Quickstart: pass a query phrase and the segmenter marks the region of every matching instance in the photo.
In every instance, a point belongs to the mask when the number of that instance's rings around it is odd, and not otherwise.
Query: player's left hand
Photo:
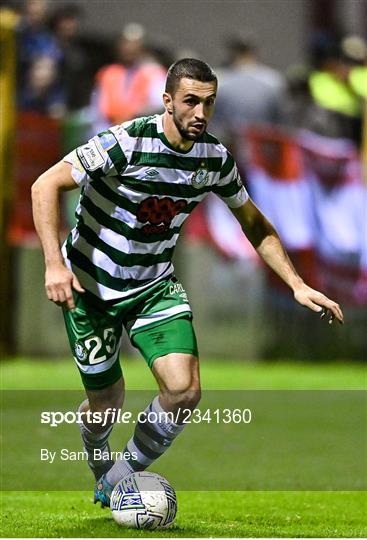
[[[344,322],[344,316],[341,307],[335,302],[326,297],[325,295],[313,289],[305,284],[294,290],[294,298],[302,305],[316,312],[320,312],[321,317],[319,318],[328,320],[329,324],[332,324],[336,320],[342,325]]]

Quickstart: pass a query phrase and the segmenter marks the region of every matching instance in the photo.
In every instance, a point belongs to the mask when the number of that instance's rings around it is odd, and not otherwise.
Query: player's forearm
[[[57,189],[51,189],[46,186],[46,182],[40,177],[32,187],[32,198],[33,216],[35,227],[40,239],[44,254],[46,267],[56,266],[63,263],[63,259],[60,248],[59,230],[60,224],[59,193]]]
[[[297,272],[294,267],[280,240],[274,228],[271,233],[264,237],[261,243],[256,248],[257,252],[264,261],[294,292],[304,284],[302,279]]]

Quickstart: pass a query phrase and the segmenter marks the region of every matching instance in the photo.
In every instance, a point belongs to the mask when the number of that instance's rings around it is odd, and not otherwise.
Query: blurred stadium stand
[[[125,22],[134,21],[146,26],[151,37],[150,52],[174,59],[188,44],[202,58],[217,66],[224,61],[223,38],[235,29],[255,28],[262,44],[261,55],[266,63],[284,72],[289,65],[303,63],[305,67],[288,97],[288,120],[282,119],[283,126],[244,123],[231,134],[231,148],[247,178],[247,187],[255,201],[276,226],[297,268],[307,281],[342,303],[345,309],[347,323],[343,328],[329,327],[295,304],[290,294],[275,277],[266,271],[227,210],[218,200],[210,197],[191,216],[176,252],[176,269],[186,286],[193,306],[201,353],[212,356],[257,359],[280,357],[311,359],[365,359],[367,291],[366,175],[363,180],[361,156],[367,156],[366,102],[360,97],[359,132],[364,117],[363,152],[358,145],[358,138],[346,139],[347,132],[334,136],[335,117],[313,100],[307,80],[311,67],[307,67],[306,33],[322,34],[328,43],[343,16],[344,33],[367,33],[367,10],[364,2],[299,1],[235,2],[187,1],[183,10],[175,0],[150,2],[125,0],[121,11],[121,3],[78,1],[72,3],[82,10],[81,28],[77,36],[78,58],[89,58],[82,70],[83,84],[75,106],[65,101],[65,114],[54,114],[54,109],[32,110],[29,106],[15,111],[16,40],[21,19],[15,14],[21,2],[2,2],[13,8],[1,10],[1,44],[5,52],[1,61],[1,147],[1,253],[2,267],[0,319],[1,349],[20,354],[49,355],[69,355],[61,311],[46,299],[43,288],[43,259],[32,221],[30,202],[30,186],[40,173],[90,136],[94,117],[89,105],[95,75],[100,67],[113,61],[113,42]],[[72,223],[78,192],[70,192],[63,199],[63,237]],[[204,18],[208,20],[207,29],[197,23]],[[220,81],[226,74],[226,67],[219,69]],[[60,0],[56,3],[60,9],[68,3]],[[364,57],[358,66],[366,70]]]

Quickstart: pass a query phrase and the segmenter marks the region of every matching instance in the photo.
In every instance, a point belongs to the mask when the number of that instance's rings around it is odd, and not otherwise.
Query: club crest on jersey
[[[88,355],[88,353],[86,349],[81,343],[77,342],[75,344],[75,354],[79,361],[85,361]]]
[[[193,174],[191,178],[191,182],[193,186],[194,187],[198,189],[203,187],[208,183],[209,179],[209,172],[207,168],[203,167],[199,167]]]

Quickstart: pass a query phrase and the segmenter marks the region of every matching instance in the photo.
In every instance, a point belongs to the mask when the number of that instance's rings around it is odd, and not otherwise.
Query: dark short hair
[[[217,83],[217,76],[211,67],[203,61],[191,58],[185,58],[177,61],[171,65],[168,71],[166,82],[165,91],[173,95],[174,95],[179,82],[183,78],[187,78],[202,82],[211,82],[213,81]]]
[[[256,45],[252,42],[238,39],[232,39],[227,41],[227,49],[232,53],[236,55],[243,55],[247,54],[256,53],[257,49]]]
[[[52,13],[49,20],[49,25],[51,30],[54,31],[61,20],[68,19],[76,19],[80,20],[83,16],[84,12],[82,8],[76,5],[72,4],[68,4],[56,8]]]

